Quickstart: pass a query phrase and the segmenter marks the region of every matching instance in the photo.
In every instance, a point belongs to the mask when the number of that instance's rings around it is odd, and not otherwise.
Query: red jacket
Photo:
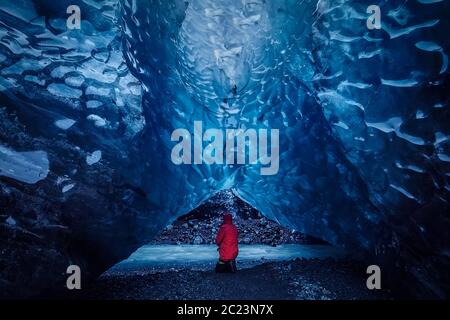
[[[216,237],[216,243],[219,247],[220,260],[225,261],[233,260],[237,257],[238,253],[238,231],[236,226],[232,222],[232,216],[229,214],[224,214],[224,221],[220,228]]]

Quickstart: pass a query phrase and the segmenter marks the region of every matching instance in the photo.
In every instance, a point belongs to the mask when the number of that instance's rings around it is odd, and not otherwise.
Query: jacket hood
[[[223,223],[226,224],[232,224],[232,215],[228,213],[227,213],[223,215]]]

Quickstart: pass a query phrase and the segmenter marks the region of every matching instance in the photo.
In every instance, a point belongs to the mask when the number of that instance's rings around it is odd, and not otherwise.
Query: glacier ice
[[[47,88],[49,92],[55,95],[62,97],[70,98],[74,99],[76,98],[80,98],[82,94],[82,91],[78,89],[72,88],[64,84],[52,83]]]
[[[69,119],[65,118],[67,119],[62,119],[55,121],[55,125],[61,129],[63,130],[67,130],[74,125],[76,121],[72,119]]]
[[[164,1],[126,0],[80,1],[84,21],[80,31],[65,30],[65,10],[68,1],[23,0],[13,6],[9,0],[0,2],[0,115],[2,119],[0,139],[3,146],[1,175],[20,181],[39,181],[40,190],[26,189],[23,194],[48,193],[47,205],[55,209],[45,219],[83,222],[84,229],[72,223],[73,238],[103,255],[76,253],[99,270],[126,256],[168,222],[194,208],[218,190],[230,189],[271,219],[352,250],[366,253],[386,264],[389,269],[404,268],[421,281],[422,291],[442,295],[442,286],[436,285],[445,275],[433,275],[433,265],[449,265],[448,256],[438,253],[448,251],[450,246],[448,228],[450,163],[448,78],[449,22],[445,15],[450,11],[448,1],[421,0],[408,2],[393,0],[382,4],[383,20],[381,30],[368,30],[365,23],[368,0],[243,1],[221,0]],[[175,129],[192,127],[194,121],[202,121],[205,128],[280,129],[280,169],[275,176],[260,176],[260,167],[245,164],[177,166],[170,162],[171,134]],[[42,150],[30,158],[14,150]],[[67,177],[67,184],[57,185],[58,177]],[[13,173],[4,173],[14,165],[21,167]],[[55,185],[60,186],[57,197],[52,191]]]
[[[71,190],[75,185],[76,184],[69,184],[65,185],[62,189],[62,192],[65,193]]]
[[[70,86],[76,87],[80,87],[83,83],[84,82],[84,78],[81,76],[75,76],[73,77],[68,77],[65,79],[65,83]]]
[[[86,102],[86,107],[90,109],[94,109],[100,107],[102,104],[102,102],[94,100],[90,100]]]
[[[101,160],[102,154],[101,150],[97,150],[93,152],[93,153],[86,156],[86,162],[88,165],[92,165],[100,161]]]
[[[6,176],[26,183],[33,184],[46,178],[49,172],[49,162],[47,154],[45,151],[34,151],[18,152],[0,144],[0,176]]]

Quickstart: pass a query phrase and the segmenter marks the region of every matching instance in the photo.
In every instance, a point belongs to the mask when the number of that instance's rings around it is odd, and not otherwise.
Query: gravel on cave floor
[[[216,274],[211,268],[200,270],[195,270],[184,268],[163,270],[137,269],[132,272],[109,271],[103,275],[88,288],[79,293],[76,298],[87,299],[127,299],[136,300],[149,299],[154,300],[191,299],[195,300],[212,299],[231,299],[235,300],[262,299],[297,299],[318,300],[341,299],[347,300],[360,299],[390,299],[389,290],[369,290],[366,286],[366,280],[365,267],[358,262],[344,259],[340,260],[329,259],[296,259],[291,261],[273,262],[264,263],[247,269],[241,269],[235,274]]]

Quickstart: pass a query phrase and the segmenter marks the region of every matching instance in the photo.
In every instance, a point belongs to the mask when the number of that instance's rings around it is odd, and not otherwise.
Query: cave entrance
[[[256,209],[236,195],[232,189],[226,189],[218,192],[200,205],[188,213],[179,217],[160,232],[149,244],[190,244],[194,245],[207,244],[215,244],[215,237],[222,222],[222,217],[225,212],[231,213],[233,217],[233,222],[237,227],[239,231],[239,244],[249,245],[250,244],[260,244],[274,246],[285,244],[327,244],[323,241],[304,234],[292,229],[282,226],[278,223],[267,218]]]
[[[137,250],[127,259],[117,264],[104,273],[95,283],[93,287],[84,293],[86,298],[105,299],[280,299],[347,299],[370,298],[365,283],[364,265],[350,263],[346,252],[329,244],[324,241],[285,227],[269,219],[230,190],[222,190],[188,213],[179,217],[167,226],[149,242]],[[217,247],[214,242],[224,212],[231,212],[239,232],[239,254],[237,258],[238,273],[233,274],[215,274],[214,268],[218,258]]]
[[[139,270],[167,270],[173,268],[198,268],[206,270],[213,270],[218,258],[217,247],[215,243],[215,238],[223,219],[223,214],[227,212],[232,214],[234,223],[238,229],[239,254],[237,260],[238,268],[247,268],[271,261],[281,261],[299,258],[323,258],[335,256],[341,254],[340,250],[319,239],[281,225],[277,222],[269,219],[256,209],[242,199],[231,189],[226,189],[218,192],[190,212],[179,217],[168,225],[149,242],[137,250],[127,259],[114,266],[110,271]]]

